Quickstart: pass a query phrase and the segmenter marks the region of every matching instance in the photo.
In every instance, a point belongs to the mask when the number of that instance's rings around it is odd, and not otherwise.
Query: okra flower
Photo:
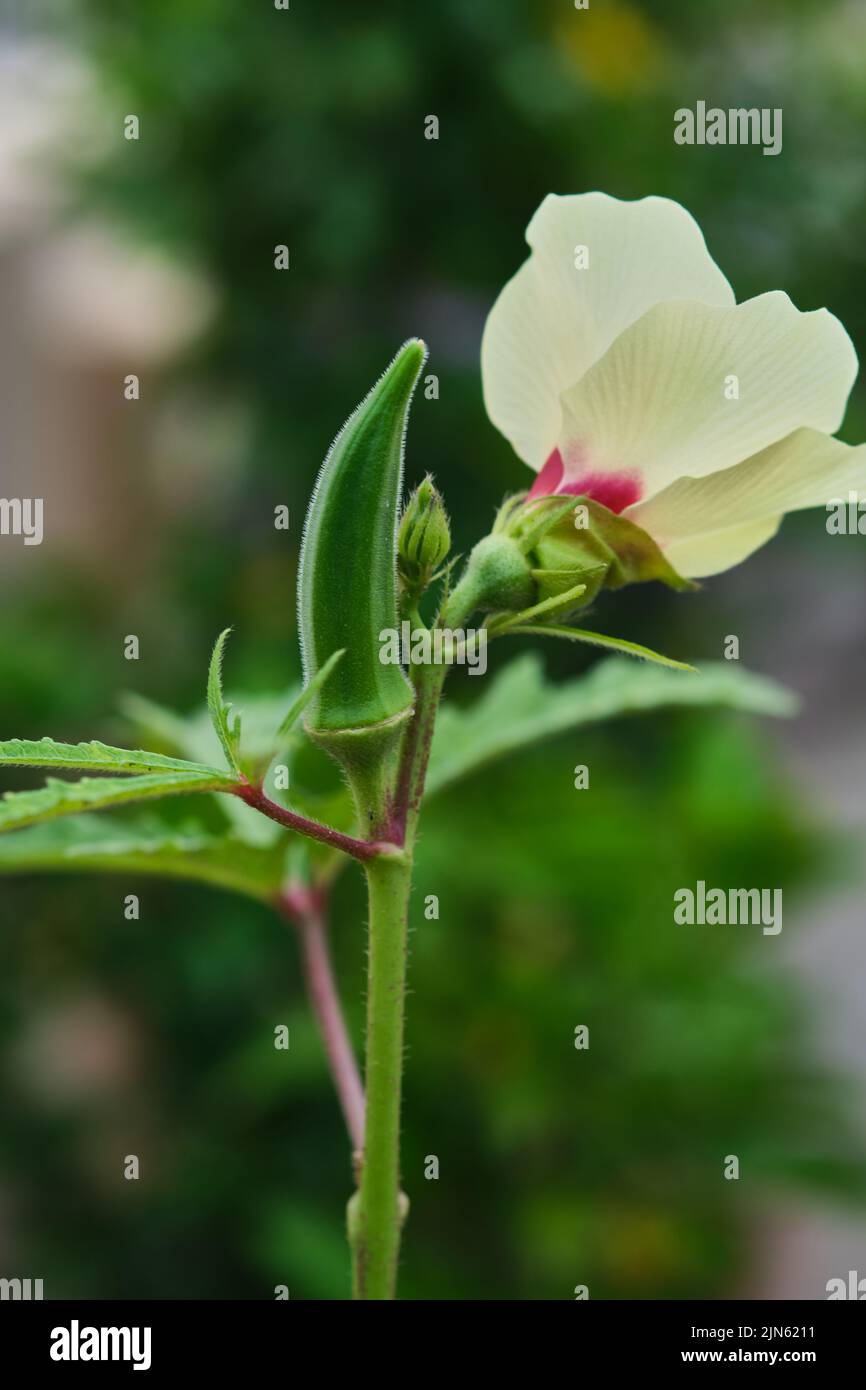
[[[736,305],[733,290],[708,253],[701,231],[688,213],[671,200],[653,197],[630,203],[593,193],[545,199],[526,229],[532,255],[504,288],[489,314],[482,345],[484,397],[489,416],[537,476],[527,500],[558,493],[583,497],[641,529],[677,574],[693,578],[716,574],[741,562],[774,535],[785,512],[826,504],[852,490],[866,492],[866,446],[851,447],[831,437],[840,425],[857,369],[856,353],[841,323],[825,309],[803,314],[778,290]]]

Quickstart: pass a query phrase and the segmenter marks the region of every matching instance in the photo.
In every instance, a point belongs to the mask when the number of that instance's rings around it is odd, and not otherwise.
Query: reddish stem
[[[244,781],[239,785],[234,793],[249,805],[283,826],[296,831],[339,850],[362,862],[381,854],[384,849],[393,850],[393,845],[384,846],[377,841],[364,841],[309,819],[304,816],[286,809],[269,798],[261,788]]]
[[[283,914],[298,928],[301,939],[303,962],[309,995],[322,1037],[336,1089],[354,1151],[359,1154],[364,1144],[365,1101],[363,1087],[341,1007],[328,946],[324,895],[299,885],[288,885],[279,895],[278,904]]]
[[[416,707],[406,734],[398,773],[393,820],[395,836],[403,845],[414,831],[422,800],[434,729],[438,701],[445,678],[444,671],[437,672],[424,668],[416,681]]]

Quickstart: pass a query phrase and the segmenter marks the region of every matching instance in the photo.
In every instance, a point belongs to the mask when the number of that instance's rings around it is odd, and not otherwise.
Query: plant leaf
[[[495,759],[567,730],[624,715],[668,706],[705,707],[720,706],[768,716],[791,716],[797,709],[796,697],[774,682],[725,662],[707,664],[700,669],[701,680],[687,681],[675,672],[614,658],[597,663],[588,673],[556,685],[546,681],[538,654],[524,653],[499,672],[475,704],[463,710],[446,703],[440,711],[433,742],[426,791],[431,795]]]
[[[672,669],[695,674],[696,668],[688,664],[676,661],[639,644],[592,631],[556,625],[522,624],[507,629],[509,635],[520,633],[531,635],[546,635],[579,642],[612,650],[643,660],[652,662]]]
[[[177,794],[232,790],[235,785],[234,779],[222,774],[164,772],[137,776],[100,779],[83,779],[73,782],[50,778],[42,789],[7,793],[0,801],[0,832],[38,823],[62,816]]]
[[[211,718],[229,767],[240,777],[241,771],[239,756],[240,730],[240,717],[236,716],[230,727],[228,716],[232,705],[225,702],[223,697],[221,671],[225,645],[232,629],[227,628],[219,636],[214,646],[209,667],[207,690],[207,700]]]
[[[73,769],[114,773],[144,774],[164,771],[193,772],[220,778],[224,776],[222,772],[209,766],[142,750],[131,750],[115,747],[94,741],[71,744],[56,741],[48,736],[37,740],[15,739],[0,742],[0,765]]]
[[[134,729],[135,737],[151,740],[174,750],[185,757],[212,767],[219,759],[221,744],[206,703],[201,704],[189,714],[179,714],[164,708],[141,696],[126,694],[120,700],[121,711]],[[273,747],[274,730],[282,719],[288,703],[292,703],[299,693],[298,685],[294,684],[277,694],[262,695],[249,692],[234,692],[237,705],[243,709],[244,759],[262,760]]]
[[[243,893],[259,900],[269,900],[278,890],[282,879],[285,843],[268,849],[253,846],[231,834],[214,834],[197,825],[167,826],[155,818],[141,817],[136,821],[121,821],[101,816],[83,815],[74,819],[49,821],[0,838],[0,873],[10,874],[37,871],[75,872],[79,871],[141,873],[197,881]]]
[[[296,755],[307,743],[306,735],[298,727],[289,734],[275,756],[273,732],[283,719],[287,706],[293,704],[300,692],[296,684],[277,695],[262,695],[243,691],[235,697],[244,712],[243,765],[258,777],[276,755],[289,768],[293,809],[306,810],[299,802],[303,794],[294,773]],[[176,715],[137,696],[124,696],[121,706],[133,724],[135,736],[160,742],[167,738],[172,746],[190,758],[205,760],[219,759],[220,745],[207,705],[203,705],[187,716]],[[274,822],[245,804],[236,796],[217,795],[214,800],[221,814],[230,822],[233,832],[243,839],[262,846],[284,837],[286,832]],[[349,831],[353,828],[350,822],[345,828]]]

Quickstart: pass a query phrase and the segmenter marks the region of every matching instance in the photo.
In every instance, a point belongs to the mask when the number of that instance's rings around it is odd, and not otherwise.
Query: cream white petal
[[[708,253],[700,228],[684,207],[658,196],[627,202],[596,192],[570,196],[548,195],[533,217],[525,234],[533,253],[501,291],[488,317],[482,341],[481,360],[485,404],[490,417],[524,461],[538,472],[560,439],[560,393],[579,380],[621,332],[655,304],[666,299],[688,299],[722,307],[734,304],[733,290]],[[582,269],[575,265],[577,247],[585,247],[589,263]]]
[[[717,573],[740,562],[773,535],[784,512],[848,502],[850,493],[866,501],[866,445],[851,446],[812,429],[800,429],[741,463],[701,478],[683,477],[648,500],[629,507],[623,514],[652,535],[679,573],[695,578]]]
[[[825,310],[801,314],[784,293],[774,291],[728,309],[675,301],[656,305],[621,335],[578,384],[563,394],[562,452],[566,481],[577,481],[582,475],[626,472],[638,476],[644,499],[682,476],[700,477],[732,466],[803,426],[831,432],[839,426],[857,370],[857,357],[842,324]]]
[[[739,564],[774,537],[782,521],[782,515],[772,518],[759,520],[715,531],[707,531],[701,535],[671,543],[665,551],[666,557],[678,573],[686,578],[695,579],[706,578],[723,572]]]

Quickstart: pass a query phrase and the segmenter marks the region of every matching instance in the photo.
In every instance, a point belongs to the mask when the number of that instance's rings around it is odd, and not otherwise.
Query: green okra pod
[[[344,650],[343,658],[309,706],[306,721],[309,731],[351,771],[354,765],[383,760],[392,729],[398,731],[412,709],[414,690],[400,666],[381,661],[383,630],[398,628],[396,537],[402,481],[404,440],[411,398],[427,352],[421,340],[412,339],[405,343],[380,379],[344,425],[323,463],[308,509],[299,567],[299,626],[306,681],[312,681],[336,650]]]

